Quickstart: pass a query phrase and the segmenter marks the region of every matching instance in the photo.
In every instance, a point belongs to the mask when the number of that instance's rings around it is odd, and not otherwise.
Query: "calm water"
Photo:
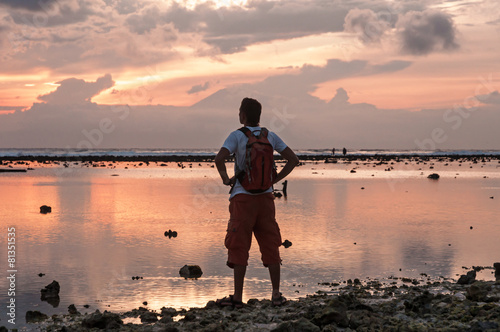
[[[164,167],[123,163],[115,168],[87,168],[76,165],[68,169],[47,167],[20,174],[0,174],[1,273],[6,275],[6,233],[8,227],[16,227],[17,257],[16,303],[18,323],[23,323],[26,310],[39,310],[47,314],[67,312],[68,304],[75,304],[82,313],[101,309],[123,311],[139,307],[146,300],[149,308],[203,306],[209,301],[229,294],[232,289],[232,271],[225,266],[226,250],[223,244],[228,216],[228,188],[221,185],[216,170],[206,163],[180,169],[174,162]],[[282,291],[287,298],[294,298],[330,289],[317,283],[369,277],[382,279],[392,276],[418,277],[421,272],[433,277],[442,276],[456,278],[464,266],[481,265],[490,266],[500,259],[499,223],[500,207],[500,165],[496,161],[483,164],[435,164],[433,170],[424,164],[394,165],[392,171],[386,172],[387,165],[361,164],[307,164],[299,168],[289,177],[288,199],[276,199],[277,215],[283,238],[293,242],[292,247],[283,250]],[[245,285],[244,299],[271,297],[267,270],[262,266],[257,246],[254,240]],[[55,279],[61,284],[60,303],[56,308],[40,300],[40,289]],[[183,264],[201,265],[203,276],[197,280],[186,280],[178,275]],[[7,280],[2,277],[0,282],[1,294],[0,325],[7,325],[5,312]],[[45,215],[38,213],[42,204],[51,205],[53,213]],[[163,235],[167,229],[177,230],[179,237],[169,239]],[[425,177],[432,172],[438,172],[442,177],[436,182]],[[489,269],[480,274],[480,278],[494,279]],[[142,280],[132,280],[132,276],[143,276]],[[356,173],[348,172],[356,167]]]

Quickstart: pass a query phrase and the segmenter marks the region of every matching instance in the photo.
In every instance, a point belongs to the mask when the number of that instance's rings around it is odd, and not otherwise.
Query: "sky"
[[[261,125],[275,131],[291,148],[423,149],[500,149],[500,3],[496,0],[425,0],[421,1],[345,0],[246,0],[190,1],[158,0],[0,0],[0,148],[218,148],[230,132],[238,128],[238,110],[242,97],[257,98],[263,105]]]

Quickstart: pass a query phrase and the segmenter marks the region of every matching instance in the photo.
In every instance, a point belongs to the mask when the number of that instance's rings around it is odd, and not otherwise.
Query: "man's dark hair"
[[[242,112],[246,115],[247,122],[252,126],[258,126],[259,122],[260,122],[260,118],[262,107],[260,103],[256,100],[251,98],[244,98],[241,103],[240,110]]]

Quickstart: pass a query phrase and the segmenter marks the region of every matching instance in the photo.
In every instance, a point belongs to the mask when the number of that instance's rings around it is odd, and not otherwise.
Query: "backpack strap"
[[[244,126],[238,129],[240,131],[244,134],[246,135],[244,136],[250,137],[251,133],[251,131],[246,127]]]
[[[252,134],[251,130],[244,126],[238,129],[238,130],[245,134],[245,136],[250,137],[251,133]],[[261,127],[259,136],[257,137],[259,138],[264,137],[265,139],[268,135],[268,131],[267,128],[263,127]]]

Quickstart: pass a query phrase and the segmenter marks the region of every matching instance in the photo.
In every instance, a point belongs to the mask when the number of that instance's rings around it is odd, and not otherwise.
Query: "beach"
[[[498,310],[498,292],[492,265],[500,260],[499,225],[500,164],[497,155],[456,155],[450,156],[404,156],[398,155],[333,157],[325,155],[301,155],[302,165],[288,178],[287,197],[276,198],[277,216],[283,238],[292,242],[292,247],[282,249],[282,292],[291,302],[281,308],[271,308],[265,299],[270,297],[267,271],[261,264],[255,243],[251,250],[244,296],[252,304],[240,311],[216,308],[207,303],[231,293],[233,272],[225,266],[226,251],[223,242],[227,223],[228,188],[221,185],[210,155],[171,157],[74,157],[3,157],[1,169],[27,169],[25,173],[0,173],[3,226],[16,228],[18,276],[17,282],[18,328],[32,328],[62,324],[81,326],[83,317],[107,310],[117,314],[127,323],[126,313],[143,306],[147,311],[160,314],[163,307],[176,309],[175,322],[166,322],[179,330],[200,329],[214,330],[215,321],[230,330],[274,330],[285,324],[307,324],[298,320],[302,317],[319,328],[364,330],[363,324],[343,326],[319,323],[315,317],[342,293],[351,294],[374,310],[358,308],[357,301],[347,303],[345,312],[350,323],[358,310],[369,312],[375,324],[415,324],[414,330],[453,320],[452,310],[444,311],[447,306],[469,311],[486,305],[489,310]],[[488,301],[466,299],[468,285],[455,285],[459,277],[474,266],[488,267],[477,272],[477,278],[490,286]],[[56,307],[40,299],[40,290],[54,280],[61,284],[60,301]],[[417,300],[426,290],[431,291],[430,312],[407,311],[404,302]],[[197,264],[204,274],[198,279],[183,279],[178,271],[184,264]],[[39,311],[49,316],[57,316],[37,325],[24,323],[27,311]],[[472,315],[455,330],[471,329],[476,322],[497,321],[489,316]],[[67,315],[67,309],[73,303],[81,316]],[[140,327],[161,330],[165,322]],[[40,214],[41,205],[51,206],[52,213]],[[163,234],[170,229],[179,235],[170,239]],[[432,173],[439,174],[439,180],[427,178]],[[360,284],[347,284],[349,280],[360,279]],[[2,315],[0,325],[10,327]],[[123,324],[122,329],[139,329]],[[9,299],[2,294],[2,304]],[[316,308],[307,314],[307,307]],[[282,189],[281,182],[274,189]]]

